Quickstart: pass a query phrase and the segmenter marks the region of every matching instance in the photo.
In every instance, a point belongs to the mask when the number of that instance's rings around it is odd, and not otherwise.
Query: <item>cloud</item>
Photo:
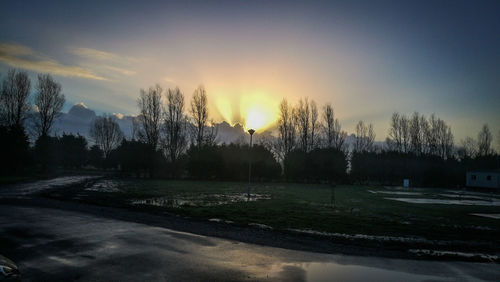
[[[118,67],[110,66],[106,65],[108,66],[104,66],[104,68],[106,68],[115,72],[117,72],[124,75],[130,76],[136,74],[136,73],[137,72],[133,71]]]
[[[71,53],[83,59],[82,64],[87,65],[92,69],[97,69],[103,72],[107,72],[111,71],[121,75],[130,76],[137,73],[124,67],[124,65],[131,65],[129,64],[138,60],[132,57],[118,55],[118,54],[108,52],[90,48],[80,47],[72,47],[68,49]]]
[[[47,72],[56,75],[67,77],[77,77],[96,80],[108,80],[108,79],[97,74],[88,69],[78,66],[64,65],[53,59],[49,58],[42,54],[26,46],[18,44],[0,42],[0,62],[4,63],[10,66],[45,73]]]
[[[122,62],[126,61],[130,62],[132,61],[136,61],[136,59],[132,57],[118,55],[118,54],[108,52],[90,48],[80,47],[72,47],[74,48],[70,48],[70,52],[80,57],[85,57],[85,58],[101,60],[106,61]]]

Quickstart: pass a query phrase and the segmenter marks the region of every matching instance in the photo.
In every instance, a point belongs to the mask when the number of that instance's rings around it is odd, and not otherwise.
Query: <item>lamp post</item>
[[[250,200],[251,180],[251,157],[252,139],[253,135],[255,131],[256,130],[250,129],[249,128],[248,132],[250,135],[249,151],[248,155],[249,163],[248,180],[248,189],[247,193],[248,201]]]

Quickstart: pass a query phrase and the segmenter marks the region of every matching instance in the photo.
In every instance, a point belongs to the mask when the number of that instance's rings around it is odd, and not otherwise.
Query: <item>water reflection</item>
[[[267,200],[271,199],[270,195],[262,194],[252,194],[249,199],[246,194],[202,194],[193,196],[186,195],[182,196],[178,195],[173,196],[173,195],[143,199],[135,199],[130,202],[134,205],[147,205],[174,208],[179,208],[185,206],[215,206],[250,201],[254,201]]]

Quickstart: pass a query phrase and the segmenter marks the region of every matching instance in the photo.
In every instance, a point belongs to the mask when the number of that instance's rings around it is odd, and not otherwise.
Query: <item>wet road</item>
[[[430,281],[496,281],[500,276],[500,269],[497,264],[456,262],[437,262],[321,254],[268,247],[174,231],[169,229],[114,219],[78,212],[39,207],[0,205],[0,253],[14,260],[20,268],[24,281],[54,281],[67,280],[90,281]]]
[[[79,175],[75,176],[66,176],[45,180],[41,180],[33,182],[21,183],[0,187],[0,198],[24,198],[29,197],[39,192],[60,187],[82,183],[86,182],[90,180],[99,178],[102,176],[82,176]]]

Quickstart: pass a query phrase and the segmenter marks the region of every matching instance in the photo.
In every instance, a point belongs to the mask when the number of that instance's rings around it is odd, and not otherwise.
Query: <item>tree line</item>
[[[51,136],[54,121],[60,113],[65,101],[61,85],[48,74],[39,74],[33,97],[30,97],[31,83],[26,71],[10,70],[2,81],[0,96],[0,126],[2,155],[7,161],[2,162],[1,173],[5,175],[20,174],[32,171],[46,173],[57,168],[79,168],[87,166],[116,171],[124,175],[155,177],[237,180],[245,180],[247,176],[249,148],[247,144],[217,144],[217,128],[209,116],[207,93],[203,86],[198,86],[187,105],[183,92],[177,87],[164,90],[159,84],[140,91],[137,99],[138,115],[133,121],[133,134],[127,140],[113,116],[104,114],[94,119],[89,129],[90,141],[79,135],[64,134],[60,136]],[[313,99],[301,98],[294,106],[285,99],[280,102],[276,136],[263,137],[251,148],[254,179],[321,182],[358,182],[398,184],[405,178],[410,178],[415,184],[428,185],[463,185],[465,170],[476,169],[498,168],[498,158],[492,147],[493,136],[487,125],[483,126],[476,139],[467,137],[456,146],[450,125],[433,114],[428,117],[416,112],[411,115],[393,113],[390,120],[390,128],[384,144],[376,144],[373,124],[360,121],[356,124],[355,131],[351,136],[344,130],[331,104],[319,107]],[[31,145],[29,136],[33,136],[35,141]]]

